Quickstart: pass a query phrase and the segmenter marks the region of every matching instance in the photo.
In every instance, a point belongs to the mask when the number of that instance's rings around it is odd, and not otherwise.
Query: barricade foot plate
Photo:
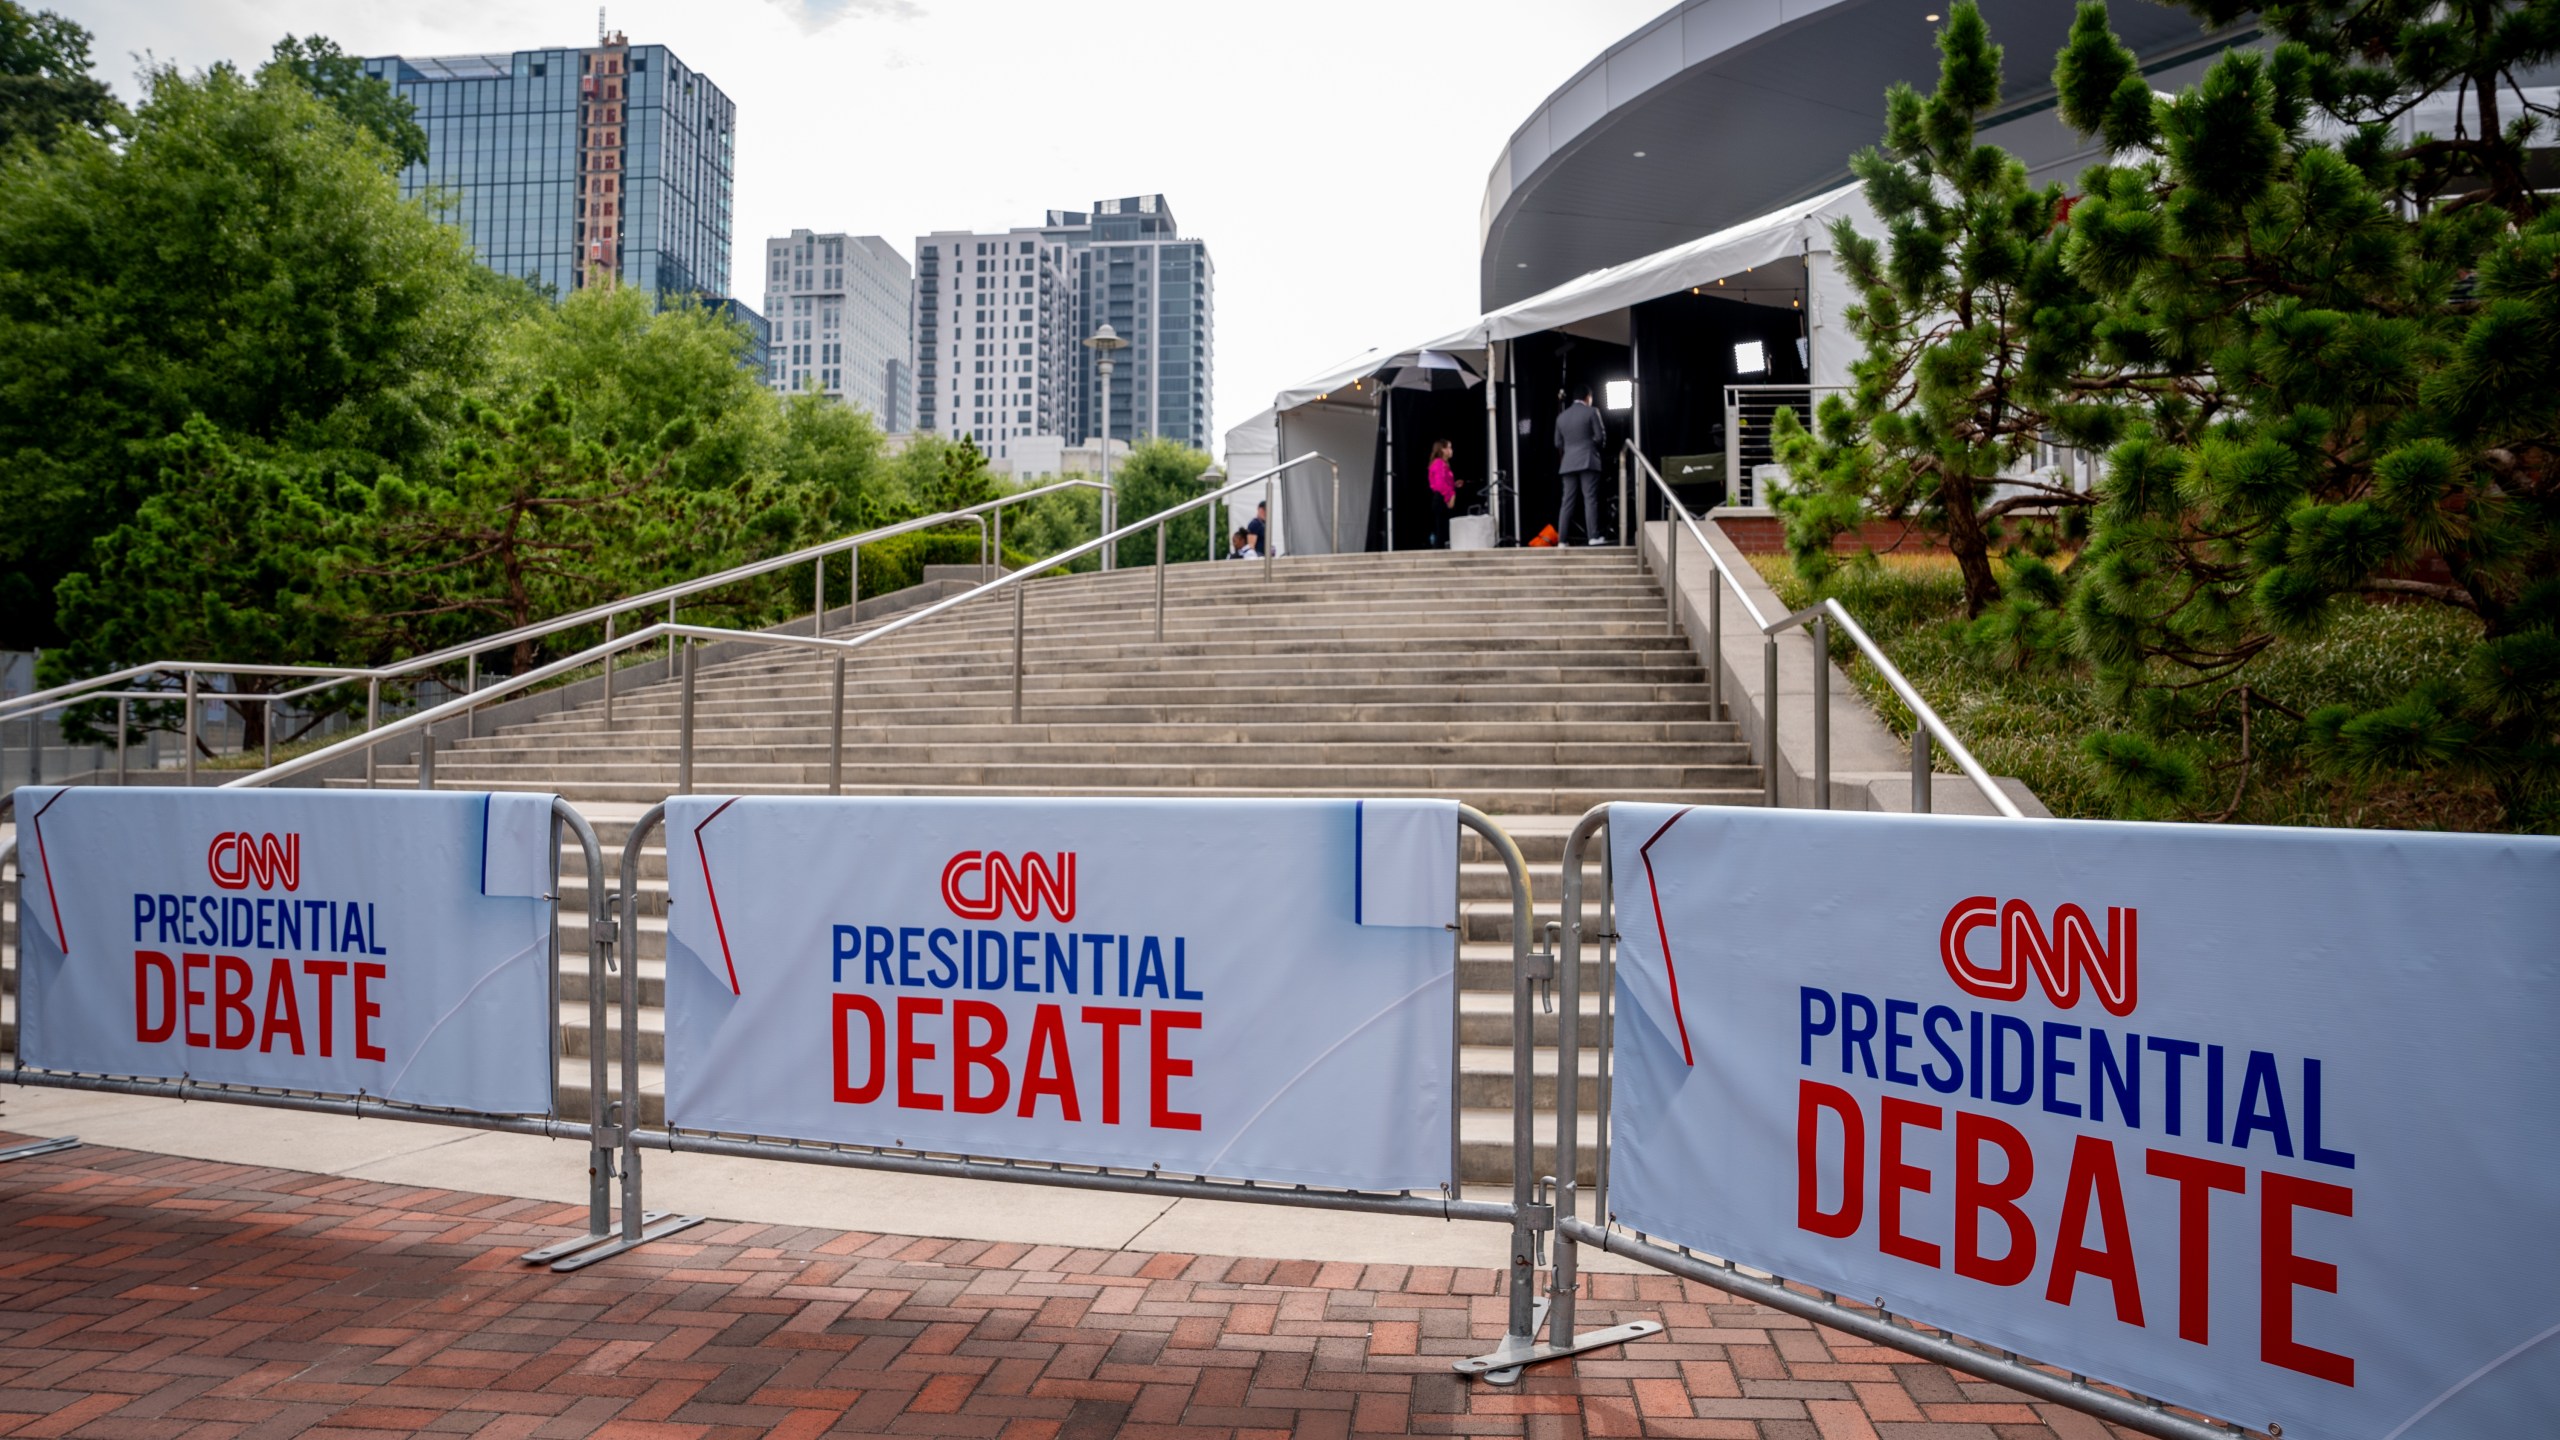
[[[78,1136],[62,1136],[0,1150],[0,1163],[32,1158],[77,1147],[80,1143]]]
[[[1524,1342],[1508,1335],[1496,1352],[1455,1362],[1453,1369],[1462,1374],[1476,1376],[1493,1385],[1516,1384],[1524,1366],[1619,1344],[1664,1331],[1662,1322],[1637,1321],[1580,1334],[1563,1343]]]
[[[707,1217],[696,1215],[673,1215],[652,1211],[643,1213],[641,1228],[637,1238],[625,1239],[618,1233],[589,1248],[578,1248],[571,1254],[553,1263],[550,1268],[559,1274],[575,1271],[648,1243],[704,1223]]]

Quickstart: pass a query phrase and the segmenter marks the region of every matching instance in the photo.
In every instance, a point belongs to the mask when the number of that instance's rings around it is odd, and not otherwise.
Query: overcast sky
[[[1278,388],[1372,345],[1405,344],[1455,327],[1475,315],[1478,219],[1486,173],[1513,128],[1560,83],[1671,0],[1375,0],[1359,5],[1259,4],[1217,0],[613,0],[606,18],[636,43],[663,43],[723,88],[739,107],[732,285],[761,307],[760,244],[795,227],[881,234],[912,259],[915,236],[936,229],[1008,227],[1109,196],[1161,191],[1187,233],[1207,240],[1217,267],[1214,422],[1219,433],[1264,407]],[[353,54],[453,54],[593,42],[596,7],[564,0],[39,0],[93,30],[98,71],[129,99],[140,55],[194,69],[225,59],[253,66],[282,34],[325,33]]]

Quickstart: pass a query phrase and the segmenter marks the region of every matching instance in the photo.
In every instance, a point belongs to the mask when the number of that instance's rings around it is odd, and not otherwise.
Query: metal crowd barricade
[[[1500,856],[1508,876],[1513,915],[1513,1177],[1508,1201],[1469,1200],[1458,1192],[1460,1106],[1456,1103],[1457,1055],[1452,1052],[1451,1179],[1440,1194],[1370,1192],[1059,1163],[701,1132],[665,1125],[647,1130],[634,1123],[640,1112],[637,985],[627,982],[621,989],[621,1089],[612,1136],[620,1148],[621,1232],[612,1254],[702,1221],[698,1216],[661,1216],[642,1207],[642,1149],[830,1165],[856,1169],[1118,1192],[1505,1224],[1511,1230],[1506,1336],[1497,1351],[1458,1363],[1457,1370],[1503,1384],[1516,1380],[1520,1365],[1651,1334],[1662,1327],[1650,1322],[1622,1326],[1565,1344],[1539,1345],[1535,1338],[1548,1317],[1550,1301],[1537,1295],[1537,1271],[1554,1215],[1534,1177],[1532,985],[1553,978],[1553,954],[1531,948],[1532,887],[1524,857],[1511,837],[1480,811],[1461,805],[1458,820]],[[664,829],[664,804],[646,811],[625,840],[617,891],[622,933],[636,940],[641,859],[648,836]],[[1453,968],[1451,1005],[1454,1035],[1459,990]],[[1463,931],[1452,933],[1453,953]]]
[[[1609,1206],[1611,1064],[1614,1054],[1615,915],[1593,928],[1586,923],[1583,869],[1590,844],[1607,831],[1611,806],[1604,803],[1585,814],[1570,834],[1563,857],[1561,938],[1555,961],[1559,982],[1559,1007],[1567,1021],[1559,1031],[1555,1162],[1557,1252],[1550,1283],[1557,1334],[1571,1334],[1578,1279],[1579,1246],[1583,1244],[1849,1334],[2165,1440],[2236,1440],[2244,1431],[2173,1412],[2156,1399],[2095,1386],[2078,1374],[2059,1374],[2011,1351],[1976,1344],[1951,1333],[1925,1328],[1879,1307],[1851,1305],[1832,1292],[1793,1285],[1785,1278],[1615,1226]],[[1579,1209],[1579,1035],[1580,963],[1586,931],[1600,944],[1600,1063],[1596,1080],[1598,1125],[1591,1221]],[[1603,846],[1604,903],[1614,904],[1616,893]]]
[[[549,901],[553,909],[546,958],[546,1020],[548,1063],[554,1098],[548,1115],[502,1114],[402,1103],[371,1096],[29,1068],[25,1062],[23,868],[16,839],[0,843],[0,867],[20,930],[9,954],[10,991],[18,997],[18,1034],[11,1048],[9,1083],[73,1090],[228,1103],[314,1113],[403,1120],[477,1130],[589,1140],[591,1150],[588,1234],[525,1253],[521,1260],[567,1272],[627,1249],[613,1223],[611,1180],[620,1153],[615,1118],[607,1109],[607,1079],[602,1040],[605,1024],[604,978],[615,967],[616,935],[601,883],[590,884],[588,1013],[591,1052],[589,1114],[583,1122],[559,1115],[557,1083],[560,1040],[561,956],[557,914],[562,830],[577,836],[591,876],[602,876],[602,850],[591,823],[556,796],[551,804]],[[64,1137],[0,1152],[0,1162],[69,1148],[77,1139]],[[14,813],[16,795],[0,796],[0,817]],[[625,966],[623,992],[637,993]]]

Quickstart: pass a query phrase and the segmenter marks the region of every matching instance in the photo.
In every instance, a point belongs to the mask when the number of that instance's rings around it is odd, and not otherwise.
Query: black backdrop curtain
[[[1517,415],[1527,432],[1514,435],[1521,510],[1520,539],[1522,544],[1555,521],[1560,506],[1553,423],[1563,407],[1560,394],[1588,386],[1597,400],[1605,400],[1605,382],[1630,378],[1631,353],[1628,347],[1549,331],[1512,340],[1513,378],[1518,388]],[[1613,445],[1626,437],[1628,415],[1603,411]],[[1605,488],[1613,503],[1615,494],[1614,476]]]
[[[1638,367],[1644,453],[1658,466],[1669,456],[1720,454],[1724,449],[1724,387],[1730,384],[1804,384],[1808,375],[1798,356],[1801,312],[1685,292],[1636,305],[1631,318]],[[1734,345],[1753,339],[1761,340],[1769,367],[1765,374],[1736,375]],[[1662,516],[1658,494],[1646,485],[1647,518]],[[1684,494],[1686,503],[1702,504],[1702,495]]]
[[[1460,481],[1456,513],[1466,513],[1485,499],[1485,478],[1488,472],[1483,386],[1454,391],[1387,390],[1381,407],[1376,446],[1376,483],[1372,489],[1367,549],[1387,550],[1387,498],[1389,484],[1394,486],[1395,523],[1392,549],[1424,549],[1440,504],[1427,482],[1431,446],[1441,438],[1453,442],[1452,466]],[[1388,453],[1388,406],[1393,405],[1393,454]]]

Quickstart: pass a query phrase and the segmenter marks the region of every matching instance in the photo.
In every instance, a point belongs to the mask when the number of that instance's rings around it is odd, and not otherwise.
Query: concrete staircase
[[[1756,805],[1761,781],[1734,726],[1711,717],[1704,677],[1686,643],[1666,633],[1660,588],[1623,549],[1284,558],[1266,582],[1261,564],[1188,564],[1168,571],[1165,640],[1154,640],[1154,571],[1041,579],[1028,586],[1024,724],[1011,724],[1012,606],[999,598],[908,629],[857,655],[848,670],[844,794],[1427,794],[1460,798],[1502,821],[1531,861],[1538,928],[1557,918],[1562,843],[1578,815],[1608,799]],[[638,816],[677,786],[679,686],[664,684],[619,696],[611,728],[596,704],[437,749],[439,788],[556,790],[595,821],[611,867]],[[700,793],[825,793],[829,776],[830,664],[777,648],[697,673],[694,789]],[[1460,965],[1461,1167],[1470,1184],[1508,1181],[1511,1097],[1510,907],[1501,866],[1471,834],[1462,848]],[[654,839],[644,852],[638,961],[644,1119],[657,1121],[663,1051],[665,851]],[[574,1115],[587,1104],[586,877],[576,851],[564,855],[562,1105]],[[1598,1040],[1597,968],[1585,966],[1584,1039]],[[1541,1049],[1533,1096],[1542,1112],[1554,1101],[1553,1055]],[[413,767],[384,767],[384,786],[415,784]],[[1560,1017],[1537,1016],[1539,1045],[1552,1045]]]

